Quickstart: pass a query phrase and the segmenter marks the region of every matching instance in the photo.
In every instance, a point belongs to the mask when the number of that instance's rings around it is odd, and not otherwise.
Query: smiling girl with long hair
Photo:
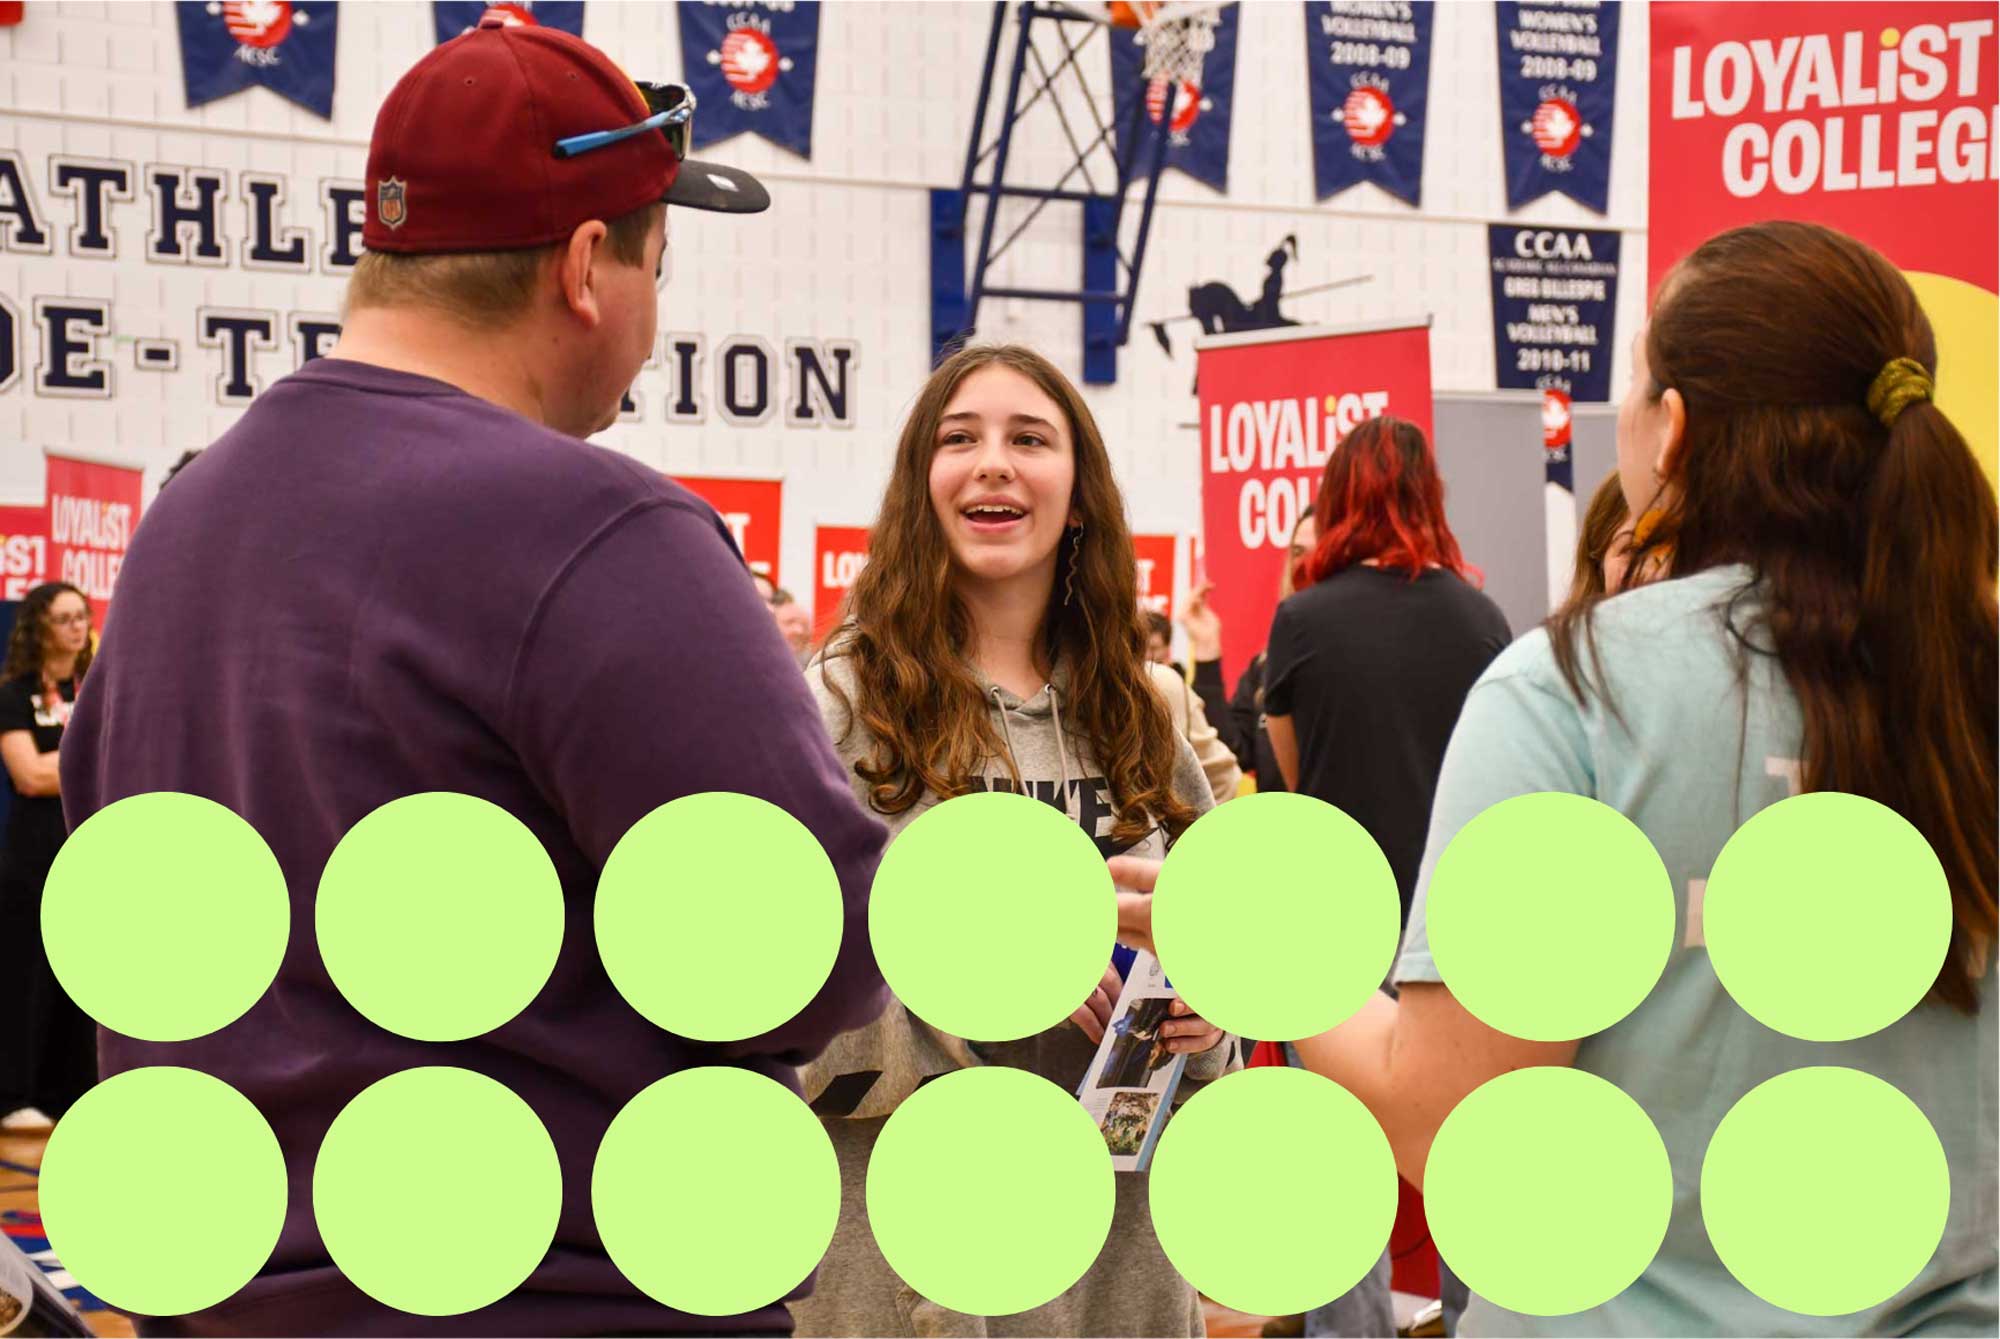
[[[1016,790],[1052,804],[1081,825],[1105,855],[1159,855],[1213,802],[1203,773],[1148,676],[1131,538],[1106,448],[1082,397],[1046,359],[1020,346],[969,348],[945,361],[926,384],[904,426],[865,568],[850,596],[843,623],[808,672],[831,734],[861,798],[897,832],[942,799],[983,790]],[[802,1076],[839,1156],[843,1187],[841,1221],[811,1297],[792,1303],[799,1334],[1190,1335],[1203,1332],[1198,1296],[1167,1262],[1152,1232],[1145,1173],[1119,1174],[1113,1228],[1102,1254],[1079,1282],[1048,1304],[1008,1317],[957,1316],[915,1295],[886,1264],[867,1226],[864,1189],[868,1157],[888,1115],[929,1076],[998,1063],[1029,1070],[1073,1091],[1082,1080],[1120,985],[1110,970],[1090,999],[1064,1024],[1017,1042],[980,1045],[937,1032],[894,1002],[874,1026],[842,1036]],[[1221,1033],[1198,1017],[1179,1011],[1160,1028],[1172,1052],[1189,1054],[1191,1080],[1218,1076],[1234,1052]]]

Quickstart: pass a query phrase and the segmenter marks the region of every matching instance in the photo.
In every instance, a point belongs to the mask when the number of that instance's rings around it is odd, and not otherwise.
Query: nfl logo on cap
[[[391,177],[379,182],[377,194],[377,214],[382,224],[392,230],[400,227],[406,220],[406,183],[398,177]]]

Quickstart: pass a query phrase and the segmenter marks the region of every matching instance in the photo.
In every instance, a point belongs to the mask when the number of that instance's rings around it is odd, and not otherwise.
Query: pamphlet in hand
[[[1132,961],[1103,1038],[1078,1091],[1079,1099],[1103,1132],[1116,1171],[1145,1171],[1171,1108],[1188,1056],[1170,1052],[1160,1029],[1176,996],[1156,959],[1151,953],[1138,952]]]

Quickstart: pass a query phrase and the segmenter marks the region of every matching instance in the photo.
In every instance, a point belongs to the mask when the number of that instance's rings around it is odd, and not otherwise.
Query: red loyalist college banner
[[[730,531],[751,570],[766,576],[776,585],[782,585],[778,570],[781,539],[782,480],[675,476],[671,477],[715,508]]]
[[[0,600],[19,601],[36,585],[44,581],[47,568],[47,513],[44,505],[0,506]]]
[[[1995,472],[1996,291],[2000,289],[2000,141],[1994,124],[2000,99],[1995,4],[1915,0],[1818,5],[1731,0],[1727,3],[1656,3],[1651,6],[1649,293],[1673,264],[1717,232],[1755,221],[1788,217],[1827,224],[1871,244],[1906,272],[1932,323],[1939,347],[1938,403],[1968,438],[1991,480]]]
[[[1223,622],[1224,671],[1231,681],[1265,645],[1291,532],[1299,516],[1310,512],[1327,459],[1342,435],[1366,418],[1392,413],[1432,432],[1432,398],[1427,324],[1358,332],[1286,330],[1277,338],[1264,331],[1238,343],[1229,337],[1198,346],[1205,578],[1215,586],[1210,602]]]
[[[107,622],[113,589],[140,512],[143,482],[140,470],[70,458],[51,453],[46,456],[45,533],[48,537],[46,578],[69,583],[84,592],[92,606],[95,625],[101,629]]]
[[[814,643],[821,643],[837,623],[846,596],[868,560],[869,527],[820,525],[816,529],[814,569]]]
[[[1174,592],[1177,537],[1172,535],[1133,535],[1135,553],[1137,585],[1140,607],[1160,613],[1170,619],[1174,616]]]

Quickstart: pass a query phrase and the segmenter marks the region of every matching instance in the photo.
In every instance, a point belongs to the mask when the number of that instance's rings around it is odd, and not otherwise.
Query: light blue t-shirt
[[[1994,967],[1989,962],[1977,1018],[1928,1003],[1875,1035],[1840,1044],[1811,1043],[1775,1033],[1746,1014],[1720,985],[1700,936],[1700,894],[1716,856],[1744,820],[1794,792],[1802,728],[1798,705],[1773,655],[1744,652],[1724,621],[1749,632],[1749,569],[1726,567],[1628,592],[1600,606],[1594,618],[1604,677],[1623,721],[1595,693],[1581,706],[1565,685],[1544,630],[1524,635],[1491,665],[1471,691],[1445,756],[1398,981],[1439,981],[1424,923],[1430,874],[1450,838],[1486,808],[1512,796],[1549,790],[1591,796],[1626,815],[1658,848],[1676,893],[1676,944],[1660,982],[1632,1015],[1581,1042],[1574,1065],[1616,1084],[1642,1106],[1664,1138],[1674,1178],[1673,1217],[1658,1256],[1630,1288],[1600,1307],[1568,1317],[1523,1316],[1474,1297],[1460,1328],[1467,1335],[1747,1335],[1994,1334],[2000,1326],[2000,1228],[1996,1228],[1996,1058],[2000,1058]],[[1867,1312],[1828,1318],[1804,1316],[1766,1303],[1737,1282],[1716,1256],[1702,1224],[1698,1191],[1703,1153],[1722,1117],[1747,1091],[1785,1070],[1812,1065],[1844,1065],[1881,1077],[1912,1099],[1937,1130],[1950,1170],[1950,1209],[1942,1241],[1921,1274],[1895,1298]]]

